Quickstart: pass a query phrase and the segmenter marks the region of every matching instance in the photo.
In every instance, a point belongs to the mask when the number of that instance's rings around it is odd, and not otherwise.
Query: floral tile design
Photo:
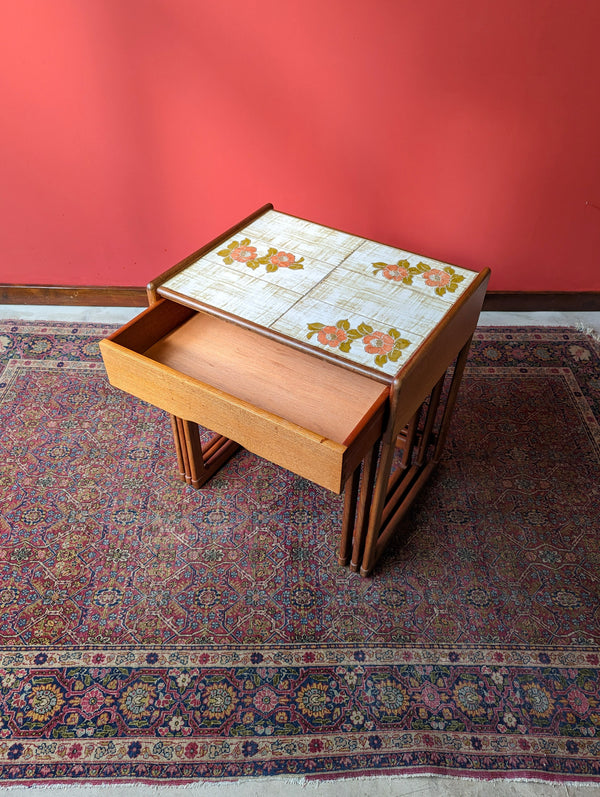
[[[158,292],[175,291],[180,302],[188,297],[301,342],[361,365],[366,365],[394,375],[414,350],[440,321],[476,276],[473,272],[271,210],[264,214],[164,284]]]
[[[264,266],[268,273],[276,271],[280,268],[288,268],[293,270],[302,269],[303,257],[298,258],[290,252],[278,251],[277,247],[269,247],[266,254],[260,255],[256,246],[251,246],[251,238],[245,238],[240,242],[233,240],[223,249],[217,252],[218,256],[223,258],[223,262],[227,265],[231,265],[234,261],[243,263],[248,267],[254,269]]]
[[[351,329],[348,319],[341,319],[334,326],[317,323],[308,324],[308,340],[316,333],[319,344],[333,348],[338,348],[340,352],[349,353],[354,342],[360,341],[366,353],[374,356],[374,364],[382,368],[388,361],[396,363],[402,354],[402,350],[410,346],[410,341],[403,339],[397,329],[390,329],[386,332],[374,329],[371,325],[363,322],[355,329]]]
[[[432,268],[426,263],[421,262],[416,266],[411,266],[409,260],[401,259],[396,264],[380,263],[373,263],[374,274],[381,273],[384,278],[412,286],[414,278],[422,278],[426,285],[434,288],[437,295],[442,296],[447,292],[454,293],[460,282],[464,281],[464,276],[457,274],[451,266],[447,266],[442,269]]]
[[[368,268],[381,279],[396,282],[428,296],[437,296],[452,304],[476,276],[474,272],[406,251],[366,240],[344,263],[344,268],[364,273]]]
[[[287,336],[299,338],[298,330],[302,324],[302,338],[323,352],[343,357],[363,366],[380,370],[391,376],[395,375],[403,364],[424,339],[426,332],[414,331],[359,312],[338,312],[337,308],[307,297],[291,309],[273,325],[273,329]]]

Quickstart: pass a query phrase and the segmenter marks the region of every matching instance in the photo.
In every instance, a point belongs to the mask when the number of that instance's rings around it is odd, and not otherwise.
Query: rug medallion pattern
[[[111,330],[101,325],[0,323],[0,780],[23,783],[70,781],[184,781],[274,774],[322,777],[374,773],[440,773],[600,781],[600,545],[600,343],[575,329],[483,328],[477,330],[444,459],[399,536],[370,579],[363,579],[335,563],[343,499],[242,450],[206,487],[194,492],[176,479],[170,427],[165,414],[108,386],[96,343]]]

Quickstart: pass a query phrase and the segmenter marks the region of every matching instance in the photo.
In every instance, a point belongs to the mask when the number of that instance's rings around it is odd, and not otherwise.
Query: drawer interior
[[[253,331],[202,312],[192,311],[191,315],[144,350],[145,356],[295,424],[341,444],[348,444],[355,430],[388,393],[388,387],[381,383],[290,347]]]

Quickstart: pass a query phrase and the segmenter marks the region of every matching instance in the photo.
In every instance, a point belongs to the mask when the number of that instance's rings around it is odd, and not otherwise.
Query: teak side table
[[[111,384],[170,413],[180,478],[195,488],[205,483],[240,446],[346,497],[337,561],[368,576],[393,533],[440,458],[469,349],[484,298],[490,270],[471,272],[282,213],[268,204],[148,284],[149,308],[99,344]],[[200,444],[199,425],[216,433],[208,443]]]

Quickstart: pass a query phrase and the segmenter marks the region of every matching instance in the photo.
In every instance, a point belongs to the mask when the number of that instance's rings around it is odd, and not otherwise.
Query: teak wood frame
[[[337,561],[367,577],[441,457],[469,348],[483,302],[490,273],[486,268],[475,279],[393,379],[349,364],[331,362],[316,350],[308,352],[248,324],[231,324],[227,315],[211,308],[206,321],[202,302],[188,302],[186,307],[159,293],[162,283],[273,207],[269,203],[149,283],[147,291],[150,308],[100,345],[111,383],[166,410],[170,414],[180,478],[196,489],[206,483],[241,445],[336,492],[345,492],[344,513]],[[192,345],[194,334],[185,332],[187,326],[194,330],[197,321],[210,331],[211,325],[222,324],[241,351],[246,344],[244,334],[257,336],[253,341],[272,364],[260,377],[267,383],[277,381],[276,366],[289,357],[311,372],[310,385],[325,382],[332,376],[352,375],[360,388],[362,414],[340,437],[311,430],[311,419],[301,412],[301,423],[287,419],[280,403],[265,409],[260,400],[236,397],[231,381],[215,386],[202,369],[199,376],[193,370],[204,351]],[[204,447],[200,441],[198,424],[218,432]],[[239,366],[239,360],[216,363],[226,372]],[[392,473],[396,448],[402,448],[401,465]],[[183,345],[173,358],[174,348],[169,342],[174,334]],[[446,398],[442,399],[446,374],[451,379]],[[365,393],[365,379],[373,385]],[[293,390],[287,397],[294,402]]]

